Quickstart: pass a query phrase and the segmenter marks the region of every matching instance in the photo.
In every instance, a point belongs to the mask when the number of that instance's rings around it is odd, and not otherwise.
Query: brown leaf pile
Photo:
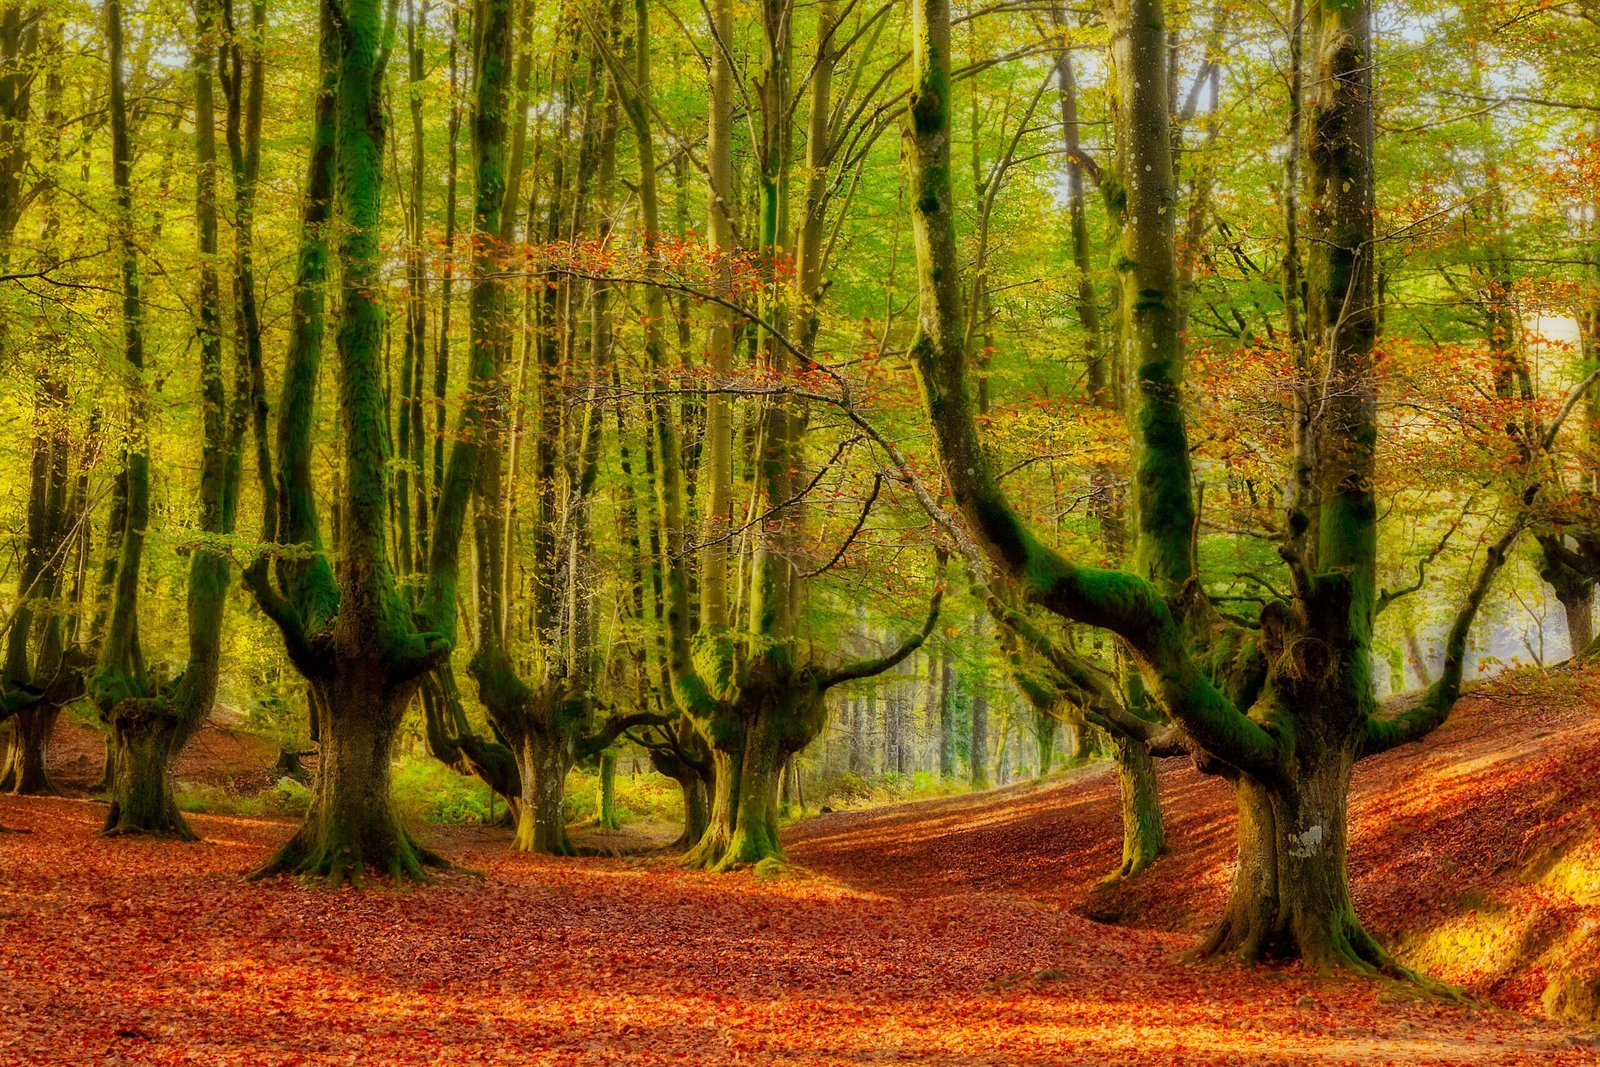
[[[1174,768],[1163,772],[1178,852],[1115,900],[1092,886],[1116,859],[1115,814],[1103,775],[1032,789],[812,820],[791,832],[793,858],[813,870],[770,877],[684,873],[669,858],[552,860],[508,853],[503,832],[462,828],[424,832],[430,843],[479,875],[456,873],[425,889],[328,892],[283,880],[249,884],[240,878],[291,831],[285,822],[198,816],[203,845],[96,838],[102,808],[87,801],[0,799],[0,824],[30,832],[0,835],[0,1064],[775,1064],[791,1067],[872,1063],[1034,1065],[1527,1064],[1573,1067],[1600,1062],[1600,1050],[1563,1030],[1498,1009],[1447,1005],[1373,983],[1180,962],[1226,880],[1229,834],[1226,789]],[[1396,917],[1401,897],[1427,898],[1400,924],[1442,921],[1457,883],[1433,890],[1443,849],[1485,859],[1453,860],[1464,881],[1499,879],[1500,826],[1457,827],[1453,813],[1470,807],[1472,754],[1505,751],[1505,715],[1471,710],[1419,763],[1385,759],[1364,772],[1355,811],[1358,891],[1366,915]],[[1529,752],[1482,772],[1519,790],[1550,747],[1533,734],[1578,727],[1533,716],[1516,726]],[[1076,911],[1145,907],[1144,927],[1109,927]],[[1381,848],[1371,826],[1380,816],[1417,825],[1393,848]],[[1432,807],[1416,768],[1456,789]],[[1501,792],[1509,833],[1529,832]]]

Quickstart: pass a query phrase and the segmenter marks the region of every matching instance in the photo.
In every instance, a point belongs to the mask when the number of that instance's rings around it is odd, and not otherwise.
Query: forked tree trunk
[[[115,706],[109,714],[112,736],[111,801],[103,828],[105,835],[160,834],[194,841],[197,837],[177,807],[170,761],[192,733],[164,698],[126,699]]]
[[[1123,839],[1122,862],[1114,877],[1129,878],[1140,873],[1168,850],[1154,763],[1145,745],[1135,740],[1118,738],[1116,742],[1116,757],[1122,814]]]

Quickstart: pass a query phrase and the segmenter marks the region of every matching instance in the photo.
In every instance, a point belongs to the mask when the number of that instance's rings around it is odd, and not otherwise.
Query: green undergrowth
[[[616,812],[620,825],[624,827],[634,822],[677,824],[683,820],[682,791],[674,781],[653,771],[641,771],[636,774],[627,773],[628,757],[623,757],[614,781],[614,796]],[[597,770],[578,768],[569,773],[566,783],[565,810],[569,823],[579,824],[594,821],[598,811],[599,776]]]
[[[806,796],[807,809],[858,810],[912,800],[950,796],[970,792],[969,783],[959,779],[941,779],[938,775],[926,772],[903,775],[896,773],[866,777],[847,772],[823,778],[814,796]]]
[[[480,778],[460,774],[426,754],[404,755],[393,767],[392,789],[396,805],[404,821],[442,824],[486,824],[503,814],[506,806]]]
[[[227,787],[195,782],[178,782],[176,790],[176,802],[181,810],[188,813],[217,814],[258,817],[265,816],[303,816],[309,806],[311,795],[307,786],[291,778],[283,777],[267,787],[254,792],[241,792]]]

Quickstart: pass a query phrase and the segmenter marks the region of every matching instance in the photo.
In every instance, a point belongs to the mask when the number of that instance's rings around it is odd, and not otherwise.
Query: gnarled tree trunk
[[[360,886],[369,868],[398,879],[424,879],[427,866],[442,866],[444,861],[416,843],[403,824],[391,795],[391,765],[398,726],[420,682],[420,676],[397,684],[388,665],[377,659],[361,664],[346,661],[337,672],[311,680],[322,725],[318,767],[310,806],[300,829],[261,873],[284,871]]]

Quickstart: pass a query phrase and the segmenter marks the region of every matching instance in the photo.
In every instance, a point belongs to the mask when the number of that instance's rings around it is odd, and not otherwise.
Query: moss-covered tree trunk
[[[1054,718],[1046,714],[1035,712],[1033,722],[1033,730],[1038,758],[1037,777],[1042,778],[1049,774],[1056,762],[1056,739],[1058,724]]]
[[[711,790],[708,786],[710,771],[710,757],[694,727],[681,721],[669,727],[671,744],[651,750],[652,764],[657,771],[671,778],[678,784],[682,797],[684,813],[683,829],[672,847],[690,849],[697,845],[704,836],[710,824]]]
[[[980,689],[973,693],[971,701],[971,719],[969,739],[969,785],[976,790],[988,789],[990,785],[989,768],[989,704],[987,694]]]
[[[414,849],[390,798],[390,761],[401,716],[431,664],[398,593],[388,555],[388,428],[384,400],[381,217],[385,123],[382,95],[383,10],[378,0],[351,0],[334,21],[338,38],[334,99],[336,118],[334,202],[339,220],[338,255],[343,271],[337,342],[345,469],[341,511],[342,553],[337,562],[338,614],[329,637],[326,663],[310,675],[320,721],[319,768],[313,801],[302,827],[268,868],[323,877],[334,883],[360,883],[367,868],[403,877],[421,877],[423,857]]]
[[[1252,956],[1286,956],[1323,968],[1398,971],[1354,918],[1345,865],[1348,788],[1354,759],[1419,739],[1443,722],[1459,696],[1468,632],[1490,585],[1527,520],[1525,512],[1493,543],[1450,629],[1443,670],[1417,707],[1387,718],[1374,714],[1371,639],[1375,601],[1377,400],[1373,362],[1376,310],[1370,5],[1326,0],[1313,8],[1314,97],[1307,109],[1311,245],[1307,337],[1316,358],[1312,455],[1315,509],[1294,493],[1281,547],[1295,591],[1261,611],[1259,641],[1243,643],[1184,594],[1194,571],[1190,547],[1195,511],[1181,397],[1183,357],[1176,300],[1166,28],[1161,0],[1117,0],[1108,7],[1122,178],[1123,341],[1135,373],[1137,566],[1134,572],[1091,568],[1045,545],[1012,509],[990,467],[972,418],[949,164],[950,7],[946,0],[916,0],[908,151],[919,276],[919,330],[912,346],[947,485],[986,557],[1019,584],[1023,597],[1067,619],[1110,630],[1123,640],[1153,702],[1170,716],[1205,760],[1240,775],[1240,870],[1227,920],[1213,943]],[[1205,663],[1194,651],[1206,640]]]
[[[615,752],[609,749],[601,754],[597,770],[597,798],[595,818],[596,825],[601,829],[612,830],[620,828],[620,821],[616,804],[617,757]]]
[[[941,658],[940,677],[938,695],[938,768],[940,780],[947,781],[954,779],[956,772],[956,750],[954,702],[954,656],[947,648]]]
[[[67,491],[70,444],[64,418],[67,397],[64,379],[56,368],[41,367],[35,389],[27,519],[17,583],[17,602],[6,637],[5,672],[11,688],[37,690],[30,702],[15,712],[4,777],[0,786],[22,795],[46,795],[56,792],[47,769],[50,739],[62,706],[82,693],[77,671],[68,666],[63,631],[68,622],[65,609],[56,606],[63,589],[73,514],[82,504],[68,503]]]
[[[575,854],[567,829],[564,806],[566,777],[572,765],[571,746],[567,737],[550,738],[533,729],[521,741],[517,748],[522,787],[514,845],[517,850],[549,855],[570,856]]]
[[[14,719],[11,762],[9,769],[11,792],[20,795],[53,795],[56,789],[50,777],[48,767],[50,740],[61,711],[59,705],[47,704],[19,710]]]
[[[104,828],[108,834],[163,833],[192,836],[173,799],[171,762],[199,729],[214,703],[220,670],[222,633],[231,566],[227,556],[204,544],[191,550],[187,589],[188,659],[181,677],[168,688],[153,693],[139,671],[126,672],[113,685],[122,691],[107,709],[113,740],[111,803]],[[192,62],[195,74],[197,183],[196,215],[201,267],[198,300],[200,389],[203,431],[198,526],[207,535],[226,536],[234,531],[240,466],[240,448],[250,409],[252,373],[259,367],[248,237],[240,234],[246,250],[239,260],[240,321],[236,336],[235,394],[231,412],[223,372],[220,285],[216,266],[218,247],[217,160],[213,68],[222,23],[214,0],[206,0],[197,9],[197,45]],[[234,169],[241,227],[251,224],[261,69],[252,62],[249,88],[240,82],[240,66],[234,66],[229,95],[242,106],[230,108],[229,140],[237,165]],[[246,95],[255,99],[248,112],[242,108]]]
[[[117,225],[122,255],[124,357],[130,379],[130,423],[132,430],[121,473],[122,497],[114,513],[121,522],[114,562],[110,563],[108,619],[92,690],[103,713],[149,695],[144,691],[142,654],[139,646],[137,600],[145,532],[149,519],[149,464],[143,348],[143,319],[137,239],[134,232],[131,184],[132,151],[122,66],[124,42],[120,2],[109,0],[106,10],[109,63],[109,100],[113,155],[113,178],[117,199]],[[116,723],[113,719],[111,774],[114,789],[122,761],[117,759]]]
[[[747,737],[743,749],[737,797],[733,805],[734,818],[726,843],[714,865],[723,869],[782,859],[783,853],[779,840],[779,794],[783,767],[787,754],[777,735],[776,725],[768,715],[758,720]]]
[[[371,658],[364,665],[346,660],[339,671],[313,681],[319,717],[324,721],[311,803],[301,827],[275,858],[270,868],[360,886],[369,868],[398,880],[424,878],[426,867],[442,861],[418,845],[405,828],[392,799],[391,772],[394,743],[402,718],[420,682],[419,678],[397,684],[387,664]]]
[[[710,51],[709,94],[706,158],[709,181],[707,230],[708,250],[724,299],[732,298],[736,250],[732,217],[737,208],[733,186],[734,38],[733,0],[716,0],[709,14],[713,41]],[[700,623],[703,628],[720,629],[729,626],[729,570],[732,529],[733,426],[730,397],[714,393],[705,400],[705,454],[703,476],[707,489],[705,533],[700,575],[701,610]],[[726,379],[733,370],[733,308],[711,307],[705,358],[712,375]]]
[[[1123,836],[1122,861],[1115,875],[1126,878],[1139,874],[1168,849],[1153,760],[1145,743],[1129,738],[1120,737],[1115,740],[1119,790],[1121,802]]]
[[[710,745],[710,757],[713,770],[713,779],[709,792],[704,830],[685,857],[685,864],[693,868],[715,868],[729,849],[743,804],[743,779],[744,767],[742,734],[737,742],[732,733],[724,733],[721,742]]]
[[[1211,955],[1230,955],[1249,960],[1296,960],[1322,970],[1350,969],[1394,972],[1398,969],[1387,953],[1365,932],[1354,911],[1346,867],[1348,832],[1347,800],[1355,750],[1347,744],[1320,746],[1301,744],[1297,752],[1296,773],[1287,781],[1266,784],[1245,778],[1236,785],[1239,814],[1236,873],[1227,909],[1202,951]]]
[[[172,760],[191,734],[171,704],[162,697],[126,699],[117,704],[111,714],[111,798],[103,829],[105,835],[154,834],[193,840],[197,838],[177,807],[171,768]]]
[[[1278,880],[1276,816],[1267,786],[1248,776],[1241,776],[1234,784],[1236,812],[1236,846],[1235,867],[1228,903],[1221,919],[1211,932],[1201,950],[1203,956],[1230,955],[1249,960],[1265,959],[1275,935],[1278,911]]]
[[[1279,702],[1278,714],[1293,720],[1293,753],[1280,776],[1263,781],[1273,809],[1273,841],[1277,867],[1276,914],[1266,951],[1324,968],[1388,967],[1391,962],[1366,935],[1355,918],[1345,867],[1348,787],[1365,720],[1372,709],[1371,637],[1375,602],[1377,522],[1374,482],[1377,422],[1372,360],[1377,321],[1373,262],[1375,228],[1370,4],[1326,0],[1311,7],[1312,94],[1306,104],[1310,236],[1308,338],[1326,372],[1313,430],[1317,440],[1313,478],[1318,502],[1314,562],[1322,572],[1311,579],[1275,648],[1268,648],[1274,671],[1268,698]],[[1323,656],[1300,640],[1308,629],[1329,644]],[[1264,621],[1264,646],[1275,644]],[[1246,888],[1257,883],[1246,868]]]
[[[313,188],[318,178],[324,116],[333,129],[333,215],[339,219],[338,256],[343,276],[337,340],[343,471],[336,583],[330,583],[317,532],[309,469],[309,427],[320,350],[320,302],[297,303],[280,425],[285,514],[278,541],[312,549],[307,567],[280,567],[280,589],[272,586],[259,566],[247,575],[258,601],[284,634],[288,653],[315,691],[322,761],[312,807],[301,830],[259,874],[287,871],[358,883],[366,869],[416,879],[435,857],[413,845],[390,800],[390,762],[400,718],[425,676],[447,656],[455,637],[459,543],[476,472],[479,437],[495,369],[491,351],[474,350],[459,430],[435,509],[424,586],[414,605],[401,594],[389,556],[390,453],[383,345],[384,252],[381,235],[385,114],[383,103],[386,19],[379,0],[351,0],[337,10],[323,9],[325,91],[332,91],[330,112],[321,111],[313,154]],[[320,288],[321,274],[313,270],[322,236],[307,211],[300,266],[306,289]]]

